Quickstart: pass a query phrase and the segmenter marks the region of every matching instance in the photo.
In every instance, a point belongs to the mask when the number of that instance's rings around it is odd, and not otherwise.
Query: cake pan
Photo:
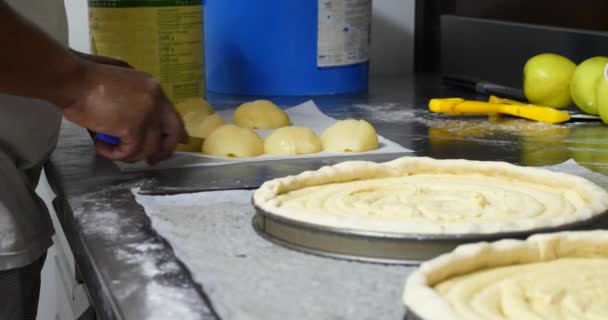
[[[386,264],[392,264],[415,265],[444,253],[450,252],[460,244],[487,241],[494,241],[507,238],[524,239],[533,234],[585,229],[606,228],[608,221],[607,213],[596,216],[590,219],[556,227],[532,229],[523,231],[505,232],[489,234],[416,234],[365,231],[332,227],[314,224],[291,219],[268,212],[253,204],[257,212],[253,219],[252,224],[258,234],[270,241],[288,248],[303,252],[335,258]]]

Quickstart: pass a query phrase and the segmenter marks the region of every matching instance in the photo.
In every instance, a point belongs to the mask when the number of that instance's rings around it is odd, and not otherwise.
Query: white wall
[[[65,3],[68,17],[69,29],[69,36],[70,46],[74,49],[83,52],[90,53],[89,29],[87,3],[87,0],[65,0]]]
[[[377,75],[387,75],[402,74],[412,72],[413,66],[414,33],[415,27],[415,0],[373,0],[374,15],[372,24],[371,73]],[[87,0],[65,0],[70,28],[70,44],[74,49],[85,52],[90,52],[89,41],[89,33],[87,7]]]

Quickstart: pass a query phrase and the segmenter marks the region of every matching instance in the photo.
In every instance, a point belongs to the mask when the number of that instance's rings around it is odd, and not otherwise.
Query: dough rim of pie
[[[552,261],[561,258],[575,258],[608,257],[608,230],[594,230],[592,231],[574,231],[534,235],[526,240],[516,240],[508,239],[490,243],[486,242],[462,245],[450,253],[445,254],[421,264],[419,268],[411,274],[407,280],[403,295],[403,302],[409,310],[425,320],[462,320],[445,299],[433,289],[434,285],[455,276],[464,275],[478,271],[507,266]]]
[[[320,217],[312,216],[306,220],[300,219],[296,221],[327,227],[343,229],[402,234],[482,234],[523,231],[557,227],[587,220],[608,211],[608,192],[586,179],[578,176],[546,170],[541,168],[523,167],[503,162],[462,160],[440,160],[424,157],[405,157],[383,163],[364,161],[348,161],[331,166],[327,166],[315,171],[307,171],[300,174],[267,181],[254,193],[253,200],[255,206],[269,213],[294,220],[288,209],[277,210],[273,203],[273,199],[282,194],[307,187],[358,180],[399,177],[415,174],[479,174],[491,177],[501,177],[550,186],[570,188],[587,200],[588,204],[571,215],[541,219],[514,220],[509,224],[479,224],[468,222],[461,222],[442,225],[438,223],[432,231],[421,231],[418,224],[404,222],[396,226],[392,224],[379,224],[367,229],[364,220],[359,223],[347,225],[334,221],[325,221]]]

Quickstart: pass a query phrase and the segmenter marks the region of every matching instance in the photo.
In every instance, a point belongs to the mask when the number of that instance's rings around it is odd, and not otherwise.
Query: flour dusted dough
[[[581,232],[567,232],[533,236],[526,241],[514,240],[504,240],[489,244],[483,243],[460,246],[453,251],[425,263],[408,278],[404,293],[404,302],[408,308],[426,320],[484,320],[489,319],[508,320],[571,319],[587,320],[606,319],[608,315],[608,230]]]
[[[245,103],[239,106],[235,111],[233,115],[233,123],[237,126],[254,129],[274,129],[288,126],[290,121],[287,113],[270,101],[266,100],[256,100],[256,101]]]
[[[265,140],[265,153],[273,155],[292,155],[318,153],[322,150],[321,142],[317,135],[308,127],[290,127],[280,128],[272,132]]]
[[[349,119],[336,122],[335,124],[328,128],[321,134],[321,138],[324,150],[336,152],[363,152],[378,149],[378,137],[375,129],[371,124],[364,120],[359,120]]]
[[[291,219],[318,225],[367,231],[437,234],[484,233],[527,230],[545,227],[553,227],[588,219],[608,210],[608,192],[581,177],[534,168],[521,167],[501,162],[486,162],[462,160],[438,160],[427,158],[406,157],[382,164],[362,161],[352,161],[293,176],[272,180],[261,186],[254,194],[254,203],[265,211]]]
[[[247,157],[254,157],[263,154],[264,150],[264,145],[263,141],[255,131],[251,129],[238,127],[234,125],[223,125],[211,133],[205,141],[203,145],[203,154],[228,157],[238,157],[242,158]]]

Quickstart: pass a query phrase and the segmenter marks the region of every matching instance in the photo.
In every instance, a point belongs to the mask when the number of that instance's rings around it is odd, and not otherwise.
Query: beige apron
[[[43,164],[56,145],[61,119],[61,115],[55,107],[46,102],[0,94],[0,271],[21,267],[31,263],[41,256],[52,243],[51,237],[54,232],[48,212],[43,202],[35,195],[34,190]],[[10,5],[28,19],[36,24],[63,44],[67,44],[67,25],[63,0],[5,0]],[[40,53],[40,59],[44,59],[44,53]]]

